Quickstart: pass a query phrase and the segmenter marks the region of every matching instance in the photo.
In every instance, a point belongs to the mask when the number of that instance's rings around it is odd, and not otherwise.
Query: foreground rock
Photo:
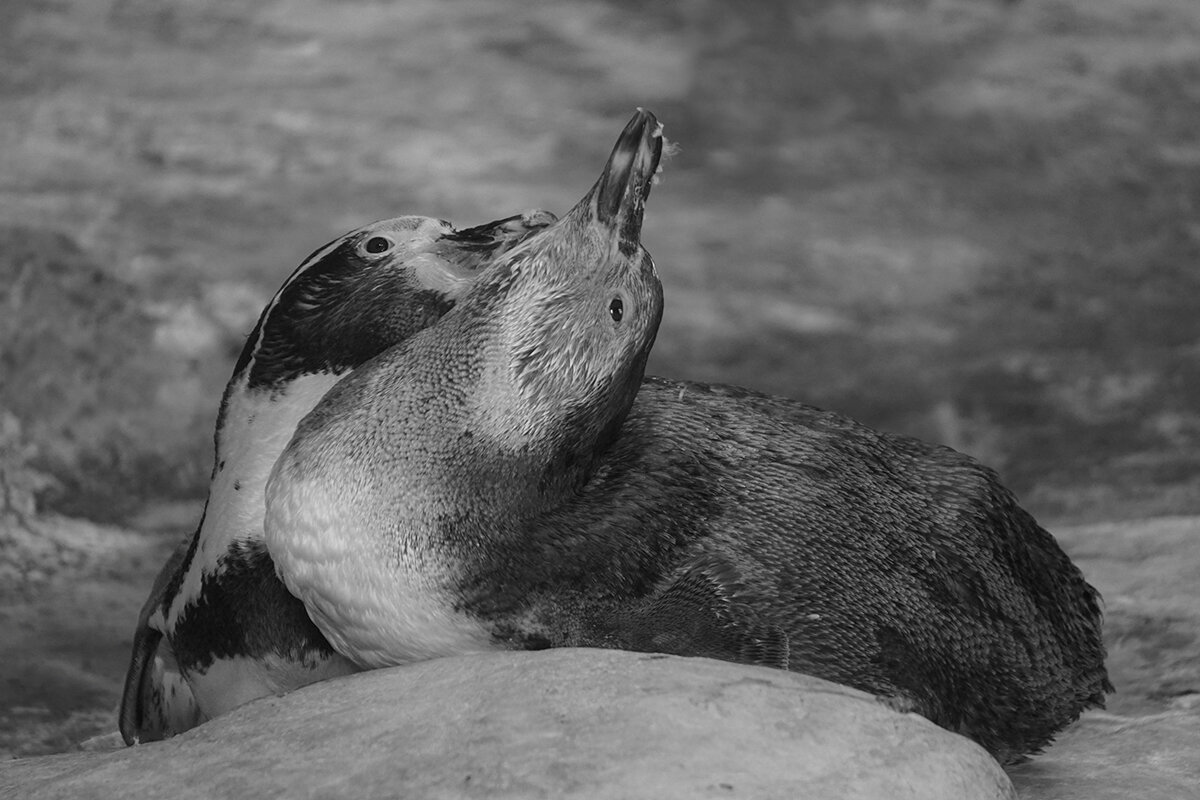
[[[914,715],[896,713],[861,693],[805,676],[704,660],[591,650],[556,650],[445,659],[318,684],[284,698],[260,701],[174,739],[113,752],[64,755],[13,761],[0,768],[0,795],[28,798],[191,797],[418,797],[623,798],[770,797],[982,800],[1016,796],[1004,772],[981,748]]]

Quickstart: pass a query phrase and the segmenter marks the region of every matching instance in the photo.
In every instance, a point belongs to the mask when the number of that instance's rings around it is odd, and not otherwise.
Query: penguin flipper
[[[203,719],[189,685],[179,669],[169,644],[165,639],[163,615],[169,589],[186,559],[191,543],[191,538],[182,541],[160,571],[140,612],[134,639],[130,663],[126,674],[118,720],[119,731],[126,745],[163,739],[193,727]]]
[[[135,641],[135,663],[131,665],[127,678],[120,711],[119,724],[123,740],[129,745],[165,739],[195,727],[206,719],[198,706],[190,685],[178,667],[171,648],[160,632],[147,627],[141,642]]]
[[[787,669],[790,661],[790,639],[786,630],[752,611],[748,600],[749,592],[735,565],[718,555],[704,554],[686,564],[665,584],[618,625],[626,629],[621,637],[631,649],[689,656],[702,656],[741,663]]]

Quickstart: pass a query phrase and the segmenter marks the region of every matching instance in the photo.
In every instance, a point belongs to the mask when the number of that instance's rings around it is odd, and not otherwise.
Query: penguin
[[[443,315],[480,266],[556,219],[551,213],[537,210],[459,231],[446,221],[411,215],[372,223],[324,245],[303,261],[269,302],[244,346],[222,398],[215,433],[215,459],[206,506],[196,533],[183,542],[162,568],[139,617],[119,715],[119,729],[126,744],[160,739],[183,731],[257,697],[281,693],[324,678],[358,670],[329,646],[301,605],[279,582],[263,542],[264,486],[269,470],[300,420],[345,373]]]
[[[888,704],[970,737],[1006,764],[1040,751],[1087,707],[1102,707],[1110,685],[1104,663],[1099,596],[1054,540],[1017,502],[992,470],[949,448],[881,432],[834,413],[744,389],[642,377],[662,310],[652,260],[640,243],[643,208],[661,152],[661,130],[651,114],[640,111],[622,134],[597,184],[567,216],[496,259],[438,323],[374,358],[343,380],[301,421],[266,483],[265,541],[278,573],[337,652],[365,670],[460,653],[555,647],[603,647],[707,657],[801,671],[871,692]]]

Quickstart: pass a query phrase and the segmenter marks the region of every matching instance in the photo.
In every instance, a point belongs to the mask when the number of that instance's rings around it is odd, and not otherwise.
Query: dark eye
[[[388,251],[392,246],[392,242],[388,239],[384,237],[380,237],[376,236],[371,238],[366,242],[365,247],[366,252],[373,254],[378,254]]]
[[[609,308],[610,315],[615,322],[620,322],[623,317],[623,301],[619,298],[613,298],[610,303]]]

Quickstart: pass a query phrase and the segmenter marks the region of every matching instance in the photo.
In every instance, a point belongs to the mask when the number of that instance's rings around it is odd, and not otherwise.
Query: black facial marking
[[[389,263],[365,262],[357,251],[358,242],[353,236],[286,285],[274,307],[266,312],[250,342],[259,341],[248,381],[249,389],[277,387],[303,374],[339,374],[360,365],[397,342],[432,324],[451,308],[454,302],[440,292],[417,288],[410,273]]]
[[[233,371],[233,375],[238,375],[246,368],[253,356],[267,312],[265,309],[249,335],[236,363]],[[334,239],[324,244],[316,249],[301,261],[301,265],[289,276],[289,281],[295,278],[317,254],[333,245],[338,240]]]

